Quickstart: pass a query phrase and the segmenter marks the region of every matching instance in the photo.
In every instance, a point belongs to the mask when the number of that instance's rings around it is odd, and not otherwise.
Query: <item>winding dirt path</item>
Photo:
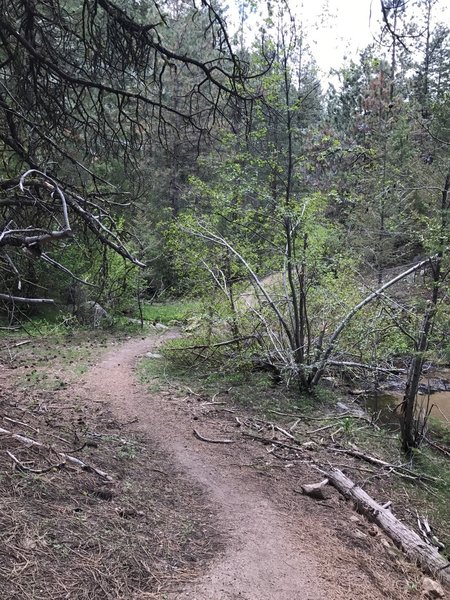
[[[190,412],[180,408],[180,404],[159,393],[149,393],[139,384],[133,370],[136,360],[146,352],[154,351],[161,342],[172,334],[129,341],[106,354],[84,378],[83,385],[85,393],[108,402],[115,416],[123,422],[138,421],[131,427],[147,434],[191,480],[202,486],[218,520],[218,529],[223,538],[225,550],[211,562],[208,570],[187,589],[170,593],[166,598],[185,600],[351,600],[391,598],[406,598],[402,594],[386,593],[360,565],[365,559],[363,550],[358,556],[358,549],[351,550],[330,534],[329,524],[323,525],[317,521],[317,514],[300,513],[272,500],[273,496],[268,483],[251,469],[242,469],[249,460],[249,451],[246,442],[224,445],[204,443],[193,436],[194,425],[211,434],[210,423],[203,424]],[[223,437],[225,432],[215,429],[211,437]],[[265,448],[258,448],[257,453],[266,452]],[[341,518],[339,514],[331,519]]]

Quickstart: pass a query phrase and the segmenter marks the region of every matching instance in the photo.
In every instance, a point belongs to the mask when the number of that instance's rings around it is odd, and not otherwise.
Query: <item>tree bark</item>
[[[416,353],[411,362],[408,374],[402,408],[401,427],[403,448],[406,453],[410,453],[411,449],[419,445],[423,434],[419,429],[420,425],[415,417],[416,399],[424,362],[425,354],[428,348],[429,337],[432,331],[439,300],[440,287],[445,277],[442,273],[442,264],[445,248],[445,233],[447,229],[447,221],[448,199],[450,191],[450,171],[448,171],[442,192],[440,209],[441,215],[439,249],[433,269],[433,288],[431,298],[422,322],[422,326],[416,348]]]

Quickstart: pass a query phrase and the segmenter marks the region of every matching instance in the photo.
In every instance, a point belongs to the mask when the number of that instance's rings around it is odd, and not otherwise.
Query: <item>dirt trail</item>
[[[225,550],[212,561],[207,572],[186,589],[170,593],[166,598],[185,600],[316,600],[403,598],[402,594],[386,594],[360,566],[365,551],[351,550],[330,534],[326,527],[317,522],[317,514],[299,513],[272,501],[265,482],[251,469],[238,468],[249,462],[247,447],[240,444],[221,445],[204,443],[193,436],[193,427],[207,427],[199,421],[192,422],[193,415],[169,398],[158,393],[149,393],[138,383],[133,367],[138,357],[156,348],[163,338],[154,336],[146,339],[132,340],[108,353],[85,377],[83,382],[84,392],[94,398],[106,401],[119,419],[126,423],[138,419],[133,429],[143,432],[161,448],[190,479],[203,487],[211,507],[218,520],[218,528],[224,540]],[[212,437],[223,437],[223,432],[215,430]],[[267,450],[258,447],[258,453]]]

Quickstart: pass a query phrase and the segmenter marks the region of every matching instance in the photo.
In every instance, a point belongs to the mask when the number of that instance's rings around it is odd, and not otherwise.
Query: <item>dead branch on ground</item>
[[[245,432],[241,434],[248,438],[253,439],[262,443],[266,445],[275,445],[284,448],[296,451],[297,452],[302,450],[301,445],[295,446],[279,441],[279,440],[267,438]]]
[[[62,452],[53,451],[63,459],[64,463],[69,463],[76,466],[85,471],[94,473],[103,479],[110,482],[114,479],[105,472],[97,468],[87,464],[77,458]],[[0,434],[12,438],[28,448],[35,448],[49,450],[53,450],[52,448],[42,443],[21,435],[12,433],[12,432],[2,428],[0,428]]]
[[[204,442],[212,443],[217,444],[230,444],[235,442],[235,440],[225,439],[214,439],[208,438],[202,435],[195,429],[193,431],[194,436],[198,439]]]
[[[221,342],[210,344],[195,345],[189,346],[169,348],[166,350],[171,351],[199,350],[212,349],[222,347],[235,344],[251,339],[257,339],[257,336],[253,335],[248,335],[250,336],[245,336]]]
[[[397,474],[402,477],[433,482],[439,481],[439,479],[425,474],[416,473],[404,465],[398,465],[384,461],[363,452],[356,448],[347,449],[345,448],[327,448],[327,450],[334,452],[342,453],[359,459]]]
[[[42,469],[34,469],[27,466],[18,459],[14,454],[7,450],[6,452],[8,456],[12,459],[14,463],[20,471],[29,472],[35,474],[42,474],[47,473],[51,471],[58,470],[65,466],[65,461],[57,464],[53,464],[49,467]]]

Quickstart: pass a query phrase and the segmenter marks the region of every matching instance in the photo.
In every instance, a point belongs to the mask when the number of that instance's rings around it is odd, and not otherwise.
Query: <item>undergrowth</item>
[[[254,368],[251,358],[251,350],[239,354],[234,353],[227,347],[218,347],[206,358],[202,353],[202,349],[186,352],[186,347],[205,345],[205,340],[198,336],[186,338],[172,339],[160,348],[161,359],[143,359],[138,366],[142,380],[154,391],[159,391],[175,380],[181,387],[192,389],[195,393],[208,395],[227,394],[230,401],[243,407],[265,412],[275,408],[281,411],[311,411],[315,405],[325,406],[334,400],[334,394],[325,386],[318,387],[314,393],[302,392],[295,386],[287,387],[274,380],[272,373]]]

